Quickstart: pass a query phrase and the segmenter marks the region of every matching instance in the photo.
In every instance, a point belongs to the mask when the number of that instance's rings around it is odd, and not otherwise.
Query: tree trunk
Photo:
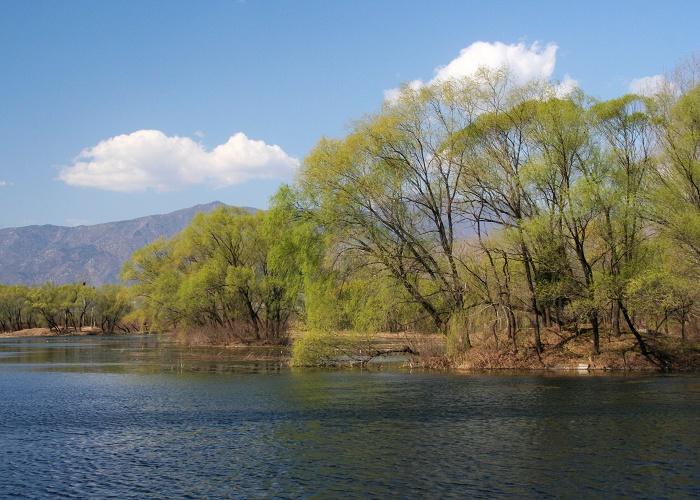
[[[612,326],[612,332],[613,336],[618,337],[621,335],[620,322],[620,309],[618,301],[613,301],[612,308],[612,316],[611,320]]]
[[[518,349],[516,335],[517,328],[515,315],[512,309],[509,305],[506,309],[508,326],[508,334],[512,342],[513,348],[513,353],[516,354],[518,353]]]
[[[628,326],[633,334],[637,340],[639,344],[641,352],[644,356],[649,357],[649,354],[647,350],[646,345],[643,339],[635,327],[625,307],[622,302],[618,300],[619,307],[625,319]]]
[[[593,353],[596,355],[600,354],[600,345],[599,322],[598,311],[594,310],[590,315],[590,319],[592,327],[593,341]]]

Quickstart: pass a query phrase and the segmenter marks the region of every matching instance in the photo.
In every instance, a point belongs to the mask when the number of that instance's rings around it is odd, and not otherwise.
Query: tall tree
[[[386,103],[381,112],[355,123],[350,134],[342,139],[322,139],[302,165],[299,180],[302,190],[317,221],[334,239],[334,248],[337,255],[353,254],[399,284],[431,319],[436,329],[443,330],[456,311],[464,307],[464,284],[455,253],[455,241],[461,219],[458,207],[458,187],[462,169],[458,150],[444,147],[445,143],[471,120],[469,111],[460,106],[454,88],[447,84],[418,89],[405,88],[398,100]]]
[[[519,262],[523,269],[528,292],[527,302],[531,317],[534,345],[538,353],[542,351],[540,328],[540,310],[537,294],[537,270],[534,264],[532,252],[525,233],[525,222],[537,213],[538,207],[526,182],[525,171],[533,153],[532,144],[528,136],[535,114],[533,99],[542,97],[547,88],[542,82],[532,82],[523,86],[516,85],[506,68],[495,72],[484,71],[478,74],[473,84],[480,90],[476,108],[481,112],[471,123],[453,135],[454,149],[462,150],[463,167],[461,180],[459,185],[463,209],[480,235],[487,233],[492,229],[503,231],[510,236],[508,247],[500,249],[503,256],[508,255],[509,260]]]
[[[592,242],[594,221],[599,214],[595,191],[603,181],[604,173],[599,159],[598,148],[590,135],[590,123],[585,96],[578,91],[564,99],[556,97],[536,102],[537,115],[531,132],[535,157],[529,168],[528,175],[536,193],[535,198],[540,210],[527,224],[530,233],[540,235],[533,245],[540,276],[546,288],[549,301],[559,307],[568,305],[583,312],[592,327],[594,353],[599,352],[599,306],[596,300],[597,281],[595,267],[603,255]]]

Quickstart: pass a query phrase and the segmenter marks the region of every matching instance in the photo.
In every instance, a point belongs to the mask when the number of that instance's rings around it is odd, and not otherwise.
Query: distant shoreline
[[[0,338],[12,338],[35,337],[57,337],[76,336],[99,335],[103,333],[101,329],[93,327],[86,327],[78,330],[71,329],[66,332],[56,332],[48,328],[36,328],[26,329],[10,332],[0,332]]]

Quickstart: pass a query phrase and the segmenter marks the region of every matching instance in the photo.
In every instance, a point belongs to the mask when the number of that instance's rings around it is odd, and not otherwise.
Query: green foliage
[[[96,304],[97,321],[100,325],[103,332],[114,333],[119,323],[132,310],[132,303],[129,291],[125,287],[112,284],[104,284],[99,290],[96,296]]]
[[[101,326],[103,330],[112,333],[131,309],[131,300],[129,291],[126,287],[114,285],[105,285],[98,290],[85,285],[77,284],[56,285],[53,281],[34,287],[0,285],[0,330],[5,331],[16,331],[27,328],[46,327],[58,332],[78,331],[86,327]]]
[[[341,351],[337,346],[333,332],[329,330],[310,330],[305,332],[295,339],[292,350],[291,366],[314,366],[332,362],[337,359]]]
[[[640,308],[639,280],[654,258],[654,220],[662,223],[675,238],[692,249],[700,248],[694,228],[700,227],[700,202],[693,204],[699,142],[696,130],[699,91],[691,89],[676,100],[661,96],[656,100],[630,95],[599,103],[577,90],[566,96],[558,95],[546,81],[515,85],[506,68],[498,71],[484,70],[465,80],[440,82],[418,89],[404,88],[397,99],[385,105],[380,112],[357,121],[343,139],[322,139],[300,167],[299,188],[306,215],[328,235],[328,259],[336,279],[325,282],[327,328],[390,329],[392,314],[404,325],[418,324],[419,311],[399,306],[410,303],[419,307],[448,338],[448,350],[456,352],[468,345],[469,310],[495,311],[512,341],[522,326],[533,328],[535,345],[540,350],[539,325],[556,320],[562,328],[585,323],[593,326],[593,352],[599,349],[600,330],[606,321],[619,325],[608,311],[637,311],[627,322],[643,324],[651,308]],[[457,243],[469,225],[475,236],[469,244]],[[516,324],[525,312],[531,318],[526,325]],[[678,286],[668,293],[678,298],[683,294]],[[666,155],[655,148],[659,136]],[[666,111],[661,120],[655,110]]]
[[[267,213],[261,212],[250,214],[240,209],[223,207],[208,214],[199,213],[182,233],[167,241],[161,240],[135,253],[123,270],[122,279],[133,281],[133,293],[141,299],[141,319],[159,329],[182,327],[200,329],[208,325],[230,330],[239,341],[286,342],[288,320],[299,308],[300,291],[303,281],[300,277],[305,258],[300,248],[303,243],[303,231],[294,227],[294,223],[281,206]]]
[[[366,332],[350,331],[309,330],[300,333],[293,343],[290,365],[296,367],[364,363],[368,358],[367,352],[371,347],[372,335]]]
[[[30,289],[25,286],[12,286],[0,285],[0,331],[10,332],[20,330],[24,328],[31,328],[35,326],[35,321],[31,306]]]

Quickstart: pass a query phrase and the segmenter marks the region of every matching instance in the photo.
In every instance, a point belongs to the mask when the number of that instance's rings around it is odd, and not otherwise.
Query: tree
[[[208,214],[199,213],[182,233],[169,240],[161,240],[135,253],[130,262],[125,265],[122,278],[134,281],[134,292],[142,298],[142,319],[161,328],[175,328],[179,323],[187,328],[211,327],[228,331],[238,339],[271,342],[285,341],[287,323],[296,306],[297,298],[287,290],[287,283],[293,273],[280,262],[270,262],[270,249],[277,245],[277,232],[264,228],[266,216],[263,212],[252,214],[237,208],[222,207]]]
[[[459,150],[445,147],[453,135],[471,120],[470,113],[461,106],[451,82],[417,90],[406,87],[396,102],[386,103],[381,112],[356,122],[348,136],[342,139],[322,139],[301,166],[299,178],[301,189],[316,223],[324,229],[332,240],[331,250],[337,257],[356,262],[358,266],[370,266],[378,275],[394,280],[431,320],[434,328],[443,332],[456,311],[465,307],[465,284],[460,272],[455,243],[462,221],[458,206],[458,187],[462,169]]]
[[[61,321],[63,316],[64,310],[62,302],[61,291],[58,285],[53,282],[48,282],[31,290],[30,297],[33,309],[38,312],[48,328],[55,331],[60,331]]]
[[[665,232],[694,255],[696,261],[700,256],[700,85],[679,96],[667,93],[658,95],[650,103],[654,117],[654,123],[660,150],[660,161],[656,177],[656,187],[653,206],[651,210],[651,218],[664,228]]]
[[[95,298],[96,312],[102,331],[112,334],[114,333],[119,323],[131,310],[132,304],[129,290],[122,286],[111,284],[103,284],[97,293]]]
[[[28,287],[17,285],[12,286],[0,285],[0,329],[7,332],[19,330],[32,327],[32,320],[30,296],[30,291]]]
[[[557,309],[557,317],[564,315],[562,308],[567,306],[574,311],[580,311],[591,324],[594,354],[599,352],[599,306],[596,296],[598,281],[596,268],[603,256],[595,240],[595,222],[600,213],[597,191],[601,185],[605,185],[605,170],[600,158],[599,147],[590,133],[591,123],[585,96],[578,91],[564,99],[555,97],[535,103],[537,114],[531,133],[535,154],[528,170],[528,176],[535,192],[534,198],[540,210],[526,223],[538,269],[538,282],[540,293],[545,295],[544,303],[553,304]]]
[[[494,230],[504,232],[508,237],[502,240],[507,245],[494,252],[504,258],[504,263],[515,261],[522,266],[528,293],[527,299],[534,336],[534,346],[538,353],[542,351],[540,331],[540,310],[537,291],[537,271],[526,233],[525,221],[537,214],[538,206],[532,192],[527,185],[526,170],[533,154],[532,143],[528,135],[536,115],[535,101],[546,97],[549,87],[542,82],[534,82],[521,86],[515,84],[507,67],[494,72],[485,70],[478,74],[474,85],[481,89],[477,108],[481,112],[472,122],[452,136],[452,147],[462,151],[463,168],[459,188],[463,207],[480,239]],[[482,248],[493,261],[495,253],[482,243]],[[506,298],[500,306],[512,307],[513,298]],[[510,288],[501,287],[500,296],[510,292]]]
[[[129,260],[124,263],[121,273],[121,279],[129,284],[133,299],[139,303],[139,307],[135,315],[137,320],[148,328],[154,330],[175,327],[182,321],[182,313],[177,306],[174,299],[182,278],[182,273],[178,268],[172,254],[175,245],[179,238],[177,235],[168,240],[161,238],[146,246],[135,251]]]

